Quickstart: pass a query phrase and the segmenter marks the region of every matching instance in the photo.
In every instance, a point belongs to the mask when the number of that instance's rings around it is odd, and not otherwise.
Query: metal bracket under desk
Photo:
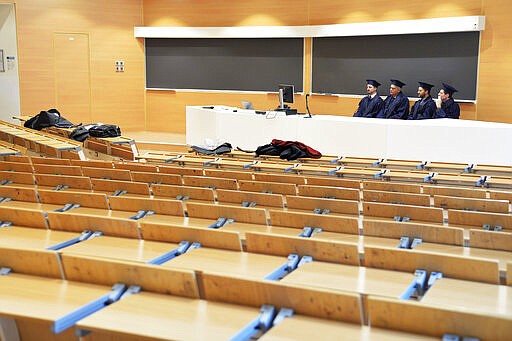
[[[201,247],[201,244],[196,242],[192,243],[188,241],[181,241],[178,247],[168,252],[154,258],[148,261],[147,264],[160,265],[188,252]]]
[[[301,258],[296,254],[290,254],[287,259],[287,262],[282,265],[264,277],[265,280],[275,280],[273,281],[279,280],[283,278],[287,275],[295,270],[305,264],[313,261],[313,258],[310,256],[304,256]]]
[[[133,294],[140,292],[141,288],[140,286],[133,286],[127,287],[127,285],[123,283],[115,283],[110,292],[89,303],[58,319],[51,325],[51,331],[58,334],[74,325],[80,320],[104,308],[109,305],[114,303]],[[88,332],[83,332],[83,336]]]
[[[429,276],[426,270],[421,270],[417,269],[414,274],[415,278],[413,279],[411,283],[400,297],[400,299],[405,300],[409,300],[415,298],[419,300],[424,296],[430,287],[434,285],[436,281],[442,279],[443,275],[441,272],[431,272]]]
[[[96,237],[102,236],[104,234],[103,233],[99,231],[93,232],[94,231],[84,230],[81,235],[77,237],[71,239],[54,245],[47,248],[45,249],[49,250],[53,250],[56,251],[79,243],[85,241],[90,240]]]
[[[271,305],[265,304],[260,309],[260,313],[258,317],[252,321],[238,333],[229,340],[232,341],[241,341],[254,340],[259,338],[269,330],[281,322],[288,317],[292,317],[294,313],[293,309],[287,308],[281,308],[279,312],[276,316],[276,307]]]

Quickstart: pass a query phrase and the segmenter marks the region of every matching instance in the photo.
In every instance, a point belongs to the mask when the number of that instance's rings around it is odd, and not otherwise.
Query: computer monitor
[[[285,103],[294,103],[294,86],[292,85],[288,85],[280,84],[278,85],[279,97],[279,101],[280,105],[278,109],[284,110],[285,109],[289,107],[284,104]]]

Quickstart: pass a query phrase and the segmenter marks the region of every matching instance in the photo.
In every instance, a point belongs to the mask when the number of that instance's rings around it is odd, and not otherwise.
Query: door
[[[86,124],[92,122],[91,107],[90,68],[89,35],[84,33],[54,33],[54,49],[56,96],[56,107],[63,117],[76,124],[80,122]]]

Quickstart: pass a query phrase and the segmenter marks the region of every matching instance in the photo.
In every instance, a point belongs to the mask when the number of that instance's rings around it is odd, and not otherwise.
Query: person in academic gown
[[[357,110],[353,116],[356,117],[366,117],[373,118],[377,116],[381,109],[383,104],[383,101],[377,92],[378,88],[381,84],[376,80],[366,79],[367,85],[367,96],[365,96],[360,100],[359,105]]]
[[[419,82],[418,93],[419,100],[412,107],[407,120],[416,120],[429,119],[434,118],[436,111],[436,105],[430,94],[433,85],[428,83],[423,82]]]
[[[390,93],[384,101],[383,105],[380,111],[376,118],[397,119],[405,119],[409,112],[409,101],[407,97],[402,93],[401,89],[405,84],[399,80],[391,79]]]
[[[443,87],[438,94],[438,100],[436,101],[437,109],[436,113],[434,118],[445,118],[458,119],[460,115],[460,108],[458,104],[454,101],[453,96],[454,92],[457,92],[457,89],[445,83],[442,83]]]

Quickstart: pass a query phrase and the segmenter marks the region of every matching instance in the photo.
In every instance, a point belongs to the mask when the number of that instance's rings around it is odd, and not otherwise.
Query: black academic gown
[[[401,91],[395,98],[391,95],[388,95],[383,104],[380,112],[377,116],[378,118],[395,119],[405,119],[409,113],[409,101],[407,97]]]
[[[429,97],[423,99],[416,102],[411,109],[409,116],[406,118],[409,120],[416,120],[429,119],[434,118],[435,113],[437,108],[435,103],[433,99],[429,95]]]
[[[458,104],[452,99],[454,98],[450,98],[446,101],[441,103],[441,107],[437,110],[435,115],[434,118],[445,118],[458,119],[460,115],[460,108]]]
[[[369,96],[363,97],[359,103],[358,110],[354,113],[353,117],[366,117],[373,118],[377,116],[381,109],[383,104],[383,101],[377,93],[371,100]]]

